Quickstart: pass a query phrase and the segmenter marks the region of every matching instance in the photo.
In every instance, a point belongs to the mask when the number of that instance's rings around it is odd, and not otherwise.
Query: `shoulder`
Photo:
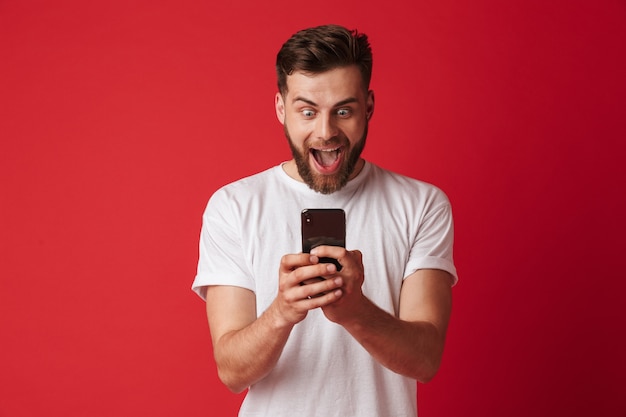
[[[374,164],[370,163],[371,167],[369,173],[368,184],[372,186],[378,193],[388,193],[396,196],[396,198],[404,197],[417,200],[432,205],[449,204],[449,200],[445,192],[436,185],[378,166]]]
[[[234,219],[239,218],[256,206],[262,202],[272,189],[275,189],[278,175],[275,169],[280,169],[280,165],[255,174],[245,177],[222,186],[215,191],[210,197],[204,211],[204,215],[205,219],[210,217],[219,221],[226,221],[226,219]]]

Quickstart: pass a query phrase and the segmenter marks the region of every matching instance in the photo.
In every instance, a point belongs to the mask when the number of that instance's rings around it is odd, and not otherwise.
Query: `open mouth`
[[[319,169],[323,172],[330,171],[334,171],[341,159],[342,148],[340,147],[330,149],[310,149],[311,154],[313,157]]]

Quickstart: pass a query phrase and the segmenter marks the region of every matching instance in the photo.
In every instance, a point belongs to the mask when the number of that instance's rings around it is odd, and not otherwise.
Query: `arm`
[[[207,316],[211,332],[214,354],[220,379],[232,392],[240,392],[267,375],[274,367],[280,356],[294,325],[304,319],[309,310],[334,302],[342,293],[336,289],[342,284],[341,279],[323,281],[304,286],[299,285],[302,281],[334,271],[334,265],[318,264],[317,258],[304,254],[284,255],[281,261],[279,277],[279,293],[270,307],[257,318],[255,294],[251,291],[240,287],[224,286],[212,286],[207,288],[206,297]],[[307,298],[323,292],[327,293],[323,297]]]
[[[240,392],[264,376],[271,370],[278,359],[291,330],[290,326],[282,325],[270,308],[256,320],[256,302],[254,293],[244,288],[227,286],[213,286],[207,288],[206,299],[207,315],[211,332],[215,360],[217,365],[218,375],[224,384],[233,392]]]
[[[419,270],[406,279],[401,290],[400,314],[397,318],[381,310],[365,297],[360,313],[355,314],[355,320],[346,323],[345,327],[366,349],[376,359],[386,367],[396,372],[416,379],[424,383],[432,379],[438,370],[444,349],[445,337],[451,309],[451,279],[447,272],[439,270]]]
[[[341,325],[380,363],[393,371],[413,378],[421,382],[426,382],[432,379],[438,370],[443,352],[445,338],[451,310],[451,277],[446,271],[430,269],[418,270],[404,280],[400,296],[399,318],[382,310],[362,294],[363,272],[359,251],[350,252],[346,251],[344,255],[334,251],[335,256],[344,256],[339,262],[345,267],[336,275],[342,275],[344,283],[342,298],[334,304],[323,307],[324,312],[329,319]],[[333,256],[325,253],[317,253],[318,256]]]

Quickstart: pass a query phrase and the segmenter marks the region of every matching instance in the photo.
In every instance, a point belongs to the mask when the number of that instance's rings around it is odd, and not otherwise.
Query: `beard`
[[[314,172],[309,163],[310,148],[305,141],[303,151],[298,150],[293,142],[285,123],[284,131],[287,138],[300,176],[305,183],[313,190],[322,194],[331,194],[343,188],[348,182],[360,158],[360,156],[364,148],[368,131],[368,125],[366,124],[363,134],[359,141],[354,144],[354,147],[350,147],[348,141],[337,138],[333,138],[325,142],[324,145],[336,144],[343,146],[342,152],[348,152],[339,170],[334,174],[328,175],[318,174]]]

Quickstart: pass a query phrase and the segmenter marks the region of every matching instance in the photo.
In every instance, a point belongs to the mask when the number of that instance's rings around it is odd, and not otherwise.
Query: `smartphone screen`
[[[346,219],[344,210],[336,208],[331,209],[304,209],[301,214],[302,232],[302,252],[309,253],[314,248],[318,246],[325,245],[345,247],[346,231]],[[341,266],[335,259],[329,258],[320,258],[320,263],[332,263],[336,265],[338,271],[341,270]]]

